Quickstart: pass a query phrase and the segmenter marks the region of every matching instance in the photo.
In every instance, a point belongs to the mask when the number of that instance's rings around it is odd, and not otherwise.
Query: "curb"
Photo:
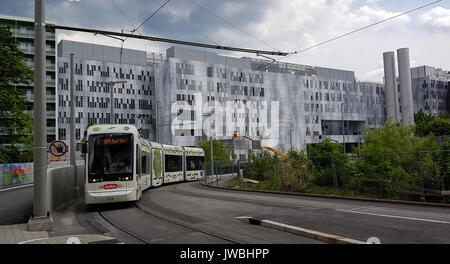
[[[33,183],[26,183],[28,184],[23,184],[17,185],[6,187],[2,187],[0,188],[0,192],[5,191],[17,189],[29,187],[33,186]]]
[[[342,196],[326,195],[316,194],[300,193],[284,192],[278,191],[256,190],[245,190],[223,187],[212,186],[205,184],[203,181],[201,184],[206,187],[228,190],[246,192],[266,193],[273,194],[279,194],[297,196],[301,196],[321,198],[329,198],[349,200],[360,201],[381,202],[385,203],[402,204],[410,205],[427,206],[437,207],[450,208],[450,204],[433,203],[425,202],[419,202],[399,200],[392,200],[384,199],[368,198],[346,197]]]
[[[109,236],[93,234],[86,235],[71,235],[54,237],[35,239],[24,241],[17,244],[124,244],[114,238]]]
[[[242,217],[236,217],[238,220],[250,223],[250,224],[259,225],[285,232],[320,241],[331,244],[367,244],[365,242],[353,239],[335,235],[325,233],[312,230],[306,229],[269,220],[261,220],[251,217],[244,216]]]

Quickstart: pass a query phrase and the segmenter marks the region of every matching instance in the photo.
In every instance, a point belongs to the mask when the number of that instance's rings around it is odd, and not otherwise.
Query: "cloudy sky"
[[[297,51],[378,21],[426,4],[435,0],[245,0],[168,0],[170,1],[139,30],[142,34],[198,42],[267,50]],[[353,70],[359,80],[382,81],[382,53],[409,46],[412,66],[428,65],[450,70],[450,0],[444,0],[431,6],[307,51],[291,56],[283,61],[316,66]],[[130,31],[139,25],[163,4],[167,0],[46,0],[46,15],[48,20],[63,25],[118,31],[123,30]],[[0,0],[0,14],[30,17],[34,17],[34,0]],[[59,30],[58,39],[66,39],[84,41],[108,45],[120,46],[121,42],[107,37]],[[124,47],[141,49],[162,53],[170,45],[159,43],[129,39],[125,41]],[[255,55],[239,53],[223,53],[239,57],[246,56],[255,57]]]

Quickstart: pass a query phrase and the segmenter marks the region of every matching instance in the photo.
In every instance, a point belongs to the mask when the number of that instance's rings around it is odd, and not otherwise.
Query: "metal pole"
[[[156,121],[155,119],[156,123],[156,139],[158,143],[162,143],[160,141],[160,122],[159,111],[158,107],[159,107],[158,101],[156,101]]]
[[[115,124],[114,109],[114,97],[113,90],[113,86],[112,82],[111,84],[106,83],[106,86],[110,88],[110,122],[111,124]]]
[[[74,79],[74,54],[70,54],[70,165],[75,165],[75,150],[75,138],[75,115],[74,84],[75,80]]]
[[[35,0],[35,40],[34,38],[35,52],[34,56],[35,64],[34,89],[34,116],[33,141],[34,147],[33,151],[34,155],[33,164],[34,183],[33,192],[33,217],[45,217],[49,211],[48,196],[47,160],[46,116],[46,103],[45,62],[46,64],[45,49],[46,45],[45,41],[45,0]]]
[[[211,167],[212,175],[214,175],[214,168],[213,153],[213,138],[211,135]]]
[[[290,146],[291,150],[293,150],[292,139],[292,127],[290,130]]]
[[[70,86],[70,141],[70,165],[73,166],[74,174],[74,199],[78,199],[78,181],[77,177],[76,156],[76,149],[75,126],[75,103],[76,105],[75,99],[74,82],[75,84],[74,75],[74,55],[73,52],[70,56],[70,79],[71,77]]]
[[[343,151],[344,155],[346,153],[345,144],[345,128],[343,114],[343,105],[347,104],[345,103],[341,103],[341,110],[342,126],[342,130],[343,146]]]

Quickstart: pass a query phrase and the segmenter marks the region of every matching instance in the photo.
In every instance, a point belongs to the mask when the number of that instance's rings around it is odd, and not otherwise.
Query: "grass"
[[[322,195],[339,196],[353,198],[360,198],[379,199],[383,198],[376,195],[371,195],[369,194],[363,195],[353,190],[343,188],[335,189],[331,187],[324,187],[320,186],[308,185],[307,192],[297,192],[295,193],[314,194]],[[279,189],[277,182],[274,182],[270,180],[262,181],[260,183],[256,184],[242,182],[242,186],[239,177],[234,177],[234,178],[226,182],[225,185],[226,188],[237,189],[241,189],[241,185],[243,190],[252,190],[275,191],[285,191]]]

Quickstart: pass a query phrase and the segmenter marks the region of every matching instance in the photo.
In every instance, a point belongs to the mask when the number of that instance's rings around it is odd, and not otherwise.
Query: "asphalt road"
[[[317,231],[346,237],[362,241],[375,237],[379,238],[382,243],[450,243],[450,208],[445,208],[424,206],[348,200],[272,194],[251,193],[228,190],[220,190],[202,186],[199,182],[170,185],[146,191],[141,199],[140,204],[163,216],[180,221],[200,229],[218,234],[222,234],[240,243],[318,243],[318,241],[308,239],[260,226],[251,225],[237,220],[238,216],[251,216],[261,219],[266,219]],[[193,240],[185,240],[184,233],[173,228],[173,224],[168,223],[160,225],[155,229],[151,217],[135,207],[130,207],[126,209],[105,212],[114,222],[124,226],[129,230],[155,241],[164,241],[161,237],[167,236],[174,240],[165,240],[168,243],[189,243]],[[220,241],[206,240],[199,236],[194,239],[200,243],[216,243]]]
[[[450,243],[450,209],[438,207],[336,199],[246,192],[216,189],[202,186],[200,182],[169,185],[145,191],[137,207],[134,203],[95,207],[94,212],[99,210],[111,223],[124,230],[137,235],[148,243],[218,243],[318,243],[320,242],[261,226],[252,225],[236,220],[240,216],[251,216],[262,220],[265,219],[313,230],[364,241],[371,237],[378,237],[382,243]],[[24,188],[0,191],[0,225],[26,223],[32,212],[32,186]],[[127,242],[139,243],[139,241],[128,238]]]
[[[31,184],[30,186],[14,189],[10,189],[0,190],[0,225],[5,225],[20,224],[27,223],[29,219],[33,212],[33,189]]]

